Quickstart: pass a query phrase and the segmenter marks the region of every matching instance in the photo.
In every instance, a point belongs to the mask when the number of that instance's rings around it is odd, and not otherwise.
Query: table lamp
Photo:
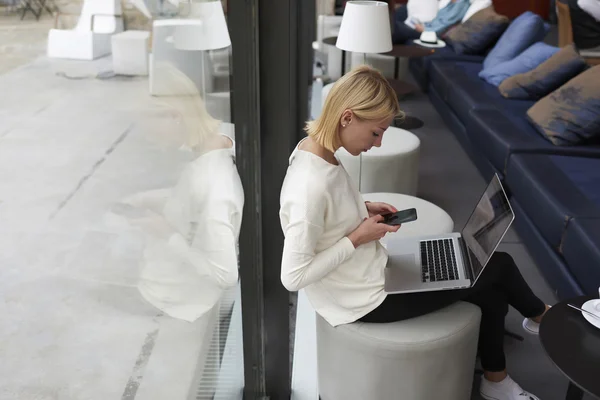
[[[379,1],[347,1],[342,19],[341,25],[336,44],[336,47],[344,51],[356,52],[364,54],[364,62],[366,65],[366,53],[383,53],[391,51],[393,49],[389,11],[387,3]],[[359,191],[361,190],[362,170],[362,154],[361,152],[359,164]]]
[[[193,18],[182,20],[186,22],[176,26],[173,36],[174,47],[179,50],[190,50],[194,51],[215,50],[225,48],[231,45],[231,42],[223,9],[220,1],[208,1],[210,2],[191,3],[190,15]],[[206,76],[204,57],[202,57],[202,76]],[[206,93],[205,86],[203,83],[203,100],[206,100]]]
[[[391,51],[393,47],[391,33],[390,18],[387,3],[378,1],[348,1],[345,8],[336,44],[336,47],[346,51],[364,53],[383,53]]]

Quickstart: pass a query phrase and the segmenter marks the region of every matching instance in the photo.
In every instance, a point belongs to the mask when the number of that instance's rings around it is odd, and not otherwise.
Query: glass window
[[[244,386],[242,319],[238,245],[245,197],[236,162],[236,137],[231,108],[232,49],[224,1],[149,1],[86,0],[56,2],[75,16],[58,15],[58,24],[44,9],[34,35],[25,28],[36,23],[30,9],[20,23],[21,7],[0,16],[2,27],[19,35],[0,33],[0,54],[8,48],[23,50],[22,58],[10,57],[11,66],[1,65],[0,83],[0,211],[0,285],[4,322],[0,329],[2,364],[0,397],[26,399],[241,399]]]

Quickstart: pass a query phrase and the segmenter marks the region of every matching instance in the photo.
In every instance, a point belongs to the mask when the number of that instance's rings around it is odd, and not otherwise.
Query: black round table
[[[592,325],[582,316],[581,312],[567,306],[568,303],[581,308],[582,304],[594,298],[589,296],[583,296],[559,303],[552,307],[545,315],[540,325],[539,335],[542,346],[547,354],[556,366],[570,381],[566,396],[566,400],[581,400],[585,391],[586,392],[600,399],[600,330]]]

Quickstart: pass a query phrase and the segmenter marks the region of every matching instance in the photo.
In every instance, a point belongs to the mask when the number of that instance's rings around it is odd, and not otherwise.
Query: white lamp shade
[[[210,2],[192,3],[190,13],[193,17],[193,19],[184,20],[176,27],[173,35],[175,48],[181,50],[214,50],[224,48],[230,46],[231,42],[223,9],[220,1],[208,1]]]
[[[363,53],[382,53],[390,51],[393,49],[391,34],[390,17],[387,3],[376,1],[348,1],[346,4],[336,44],[338,48],[347,51]]]

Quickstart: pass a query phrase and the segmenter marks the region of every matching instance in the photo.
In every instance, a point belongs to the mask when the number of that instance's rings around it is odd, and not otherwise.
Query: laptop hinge
[[[471,256],[470,258],[470,253],[464,240],[463,237],[458,237],[458,241],[460,245],[463,257],[465,267],[465,271],[467,275],[468,278],[473,282],[475,278],[473,274]]]

